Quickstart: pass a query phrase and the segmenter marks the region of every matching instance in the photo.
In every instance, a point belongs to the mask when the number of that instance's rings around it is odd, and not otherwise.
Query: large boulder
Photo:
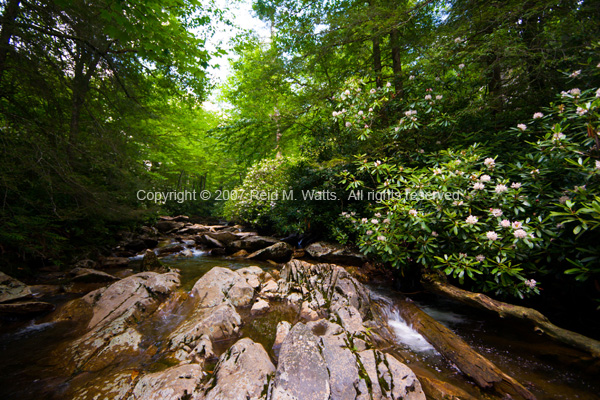
[[[0,271],[0,303],[3,303],[11,301],[20,300],[32,297],[32,294],[28,286],[20,281],[5,274]]]
[[[277,371],[274,379],[271,400],[301,399],[306,400],[331,400],[331,391],[327,367],[318,344],[318,339],[306,325],[298,323],[291,330],[284,341],[279,354]]]
[[[74,300],[66,305],[53,319],[57,321],[71,319],[75,320],[87,317],[88,321],[85,334],[69,344],[66,348],[59,350],[57,356],[62,359],[65,369],[70,372],[74,370],[87,371],[97,371],[111,364],[118,358],[126,357],[137,353],[142,340],[142,336],[137,329],[139,322],[156,310],[163,299],[167,298],[179,284],[179,275],[173,272],[164,274],[152,272],[144,272],[121,280],[107,287],[96,290],[79,299]]]
[[[175,353],[173,357],[181,361],[192,359],[198,353],[193,351],[201,341],[207,339],[211,341],[227,338],[237,333],[242,323],[241,317],[236,310],[235,306],[251,306],[254,295],[254,280],[257,279],[257,275],[264,272],[259,268],[251,267],[237,272],[226,268],[214,267],[195,283],[190,295],[195,299],[196,304],[193,313],[174,330],[169,337],[169,350]]]
[[[275,372],[275,368],[262,345],[254,342],[248,338],[242,338],[220,357],[213,376],[206,386],[203,395],[194,398],[198,400],[245,399],[252,400],[267,399],[268,386],[272,376]]]
[[[415,375],[410,369],[390,355],[371,349],[356,350],[355,342],[357,336],[348,333],[341,325],[325,320],[296,324],[287,335],[280,350],[277,370],[271,390],[271,400],[289,399],[360,400],[382,400],[386,399],[426,400],[421,386]]]
[[[248,259],[253,259],[266,261],[269,260],[282,263],[290,260],[293,253],[293,248],[288,244],[284,242],[278,242],[278,243],[257,251],[247,256]]]
[[[341,245],[322,242],[317,242],[312,244],[311,244],[305,248],[305,252],[312,258],[322,262],[332,263],[346,265],[363,265],[368,260],[365,256],[355,251],[349,249]]]
[[[229,244],[228,248],[231,252],[235,252],[240,250],[244,250],[250,253],[252,253],[259,250],[273,245],[280,241],[276,239],[271,237],[260,236],[254,235],[246,235],[239,240],[234,241]]]

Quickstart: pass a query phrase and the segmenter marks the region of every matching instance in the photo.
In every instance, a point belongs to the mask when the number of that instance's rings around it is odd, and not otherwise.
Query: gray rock
[[[20,281],[7,275],[0,271],[0,303],[31,298],[32,294],[28,286]]]
[[[273,383],[271,400],[287,400],[291,399],[314,400],[330,400],[331,389],[329,383],[329,376],[326,364],[318,344],[318,339],[306,325],[298,322],[288,334],[283,343],[280,351],[277,371]]]
[[[269,309],[269,303],[263,299],[259,299],[258,301],[254,303],[251,309],[251,314],[254,315],[262,314],[266,313]]]
[[[366,350],[358,354],[361,363],[371,382],[371,386],[368,391],[372,394],[372,399],[394,399],[417,400],[425,400],[426,398],[419,382],[414,373],[406,366],[390,355],[374,350]],[[367,386],[361,382],[360,387],[362,394]],[[365,400],[370,397],[364,396]]]
[[[190,293],[197,300],[193,313],[175,329],[169,338],[169,349],[177,353],[176,358],[183,360],[193,356],[180,351],[186,347],[193,348],[197,346],[201,337],[205,335],[213,341],[229,337],[237,333],[243,321],[233,306],[246,306],[251,305],[255,290],[248,283],[247,277],[252,276],[252,270],[248,269],[239,273],[226,268],[214,267],[196,282]]]
[[[163,274],[152,272],[144,272],[121,280],[107,287],[96,290],[79,299],[74,300],[66,305],[66,309],[73,309],[84,308],[91,313],[85,334],[68,345],[66,349],[60,351],[58,355],[64,362],[64,367],[69,371],[76,369],[87,371],[95,371],[103,368],[113,363],[117,357],[124,357],[137,353],[142,338],[136,327],[139,322],[156,310],[162,298],[166,298],[179,284],[179,276],[174,272]],[[55,320],[66,319],[59,313]]]
[[[291,324],[286,321],[282,321],[278,323],[276,330],[276,335],[274,343],[272,347],[273,352],[278,360],[280,350],[283,343],[291,328]]]
[[[305,252],[311,257],[320,261],[324,262],[348,265],[357,265],[359,266],[363,264],[367,261],[366,257],[360,253],[351,250],[341,245],[322,242],[316,242],[306,247]]]
[[[198,240],[199,243],[207,246],[213,248],[223,248],[225,247],[223,243],[207,234],[200,236]]]
[[[215,370],[214,378],[208,383],[203,396],[196,397],[196,399],[213,400],[231,399],[236,400],[251,400],[266,399],[268,386],[272,376],[275,372],[275,368],[263,346],[247,338],[243,338],[237,342],[226,352],[220,358]]]
[[[250,235],[238,240],[236,240],[230,243],[228,247],[231,252],[233,252],[241,250],[245,250],[251,253],[270,246],[275,244],[280,241],[272,237],[256,236],[250,236]]]
[[[254,259],[268,261],[266,260],[271,260],[277,262],[286,262],[290,260],[293,253],[293,248],[288,244],[284,242],[280,242],[260,250],[255,251],[255,252],[247,256],[248,259]]]
[[[128,400],[177,400],[191,398],[196,388],[199,384],[204,374],[200,365],[196,364],[185,364],[169,368],[163,371],[145,375],[138,380]]]
[[[186,223],[169,220],[171,221],[162,220],[157,222],[155,226],[159,232],[163,233],[167,233],[175,230],[184,228],[185,224]]]
[[[225,231],[218,231],[216,232],[208,232],[207,231],[206,236],[210,237],[225,245],[226,246],[230,244],[232,242],[239,239],[239,237],[235,234],[231,232]]]
[[[93,269],[85,268],[73,268],[69,273],[72,281],[77,282],[95,283],[98,282],[113,282],[119,280],[119,278],[109,274],[99,271]]]
[[[191,294],[200,301],[199,307],[211,307],[219,304],[228,299],[233,305],[242,306],[250,305],[254,292],[253,287],[249,285],[244,275],[226,268],[215,267],[198,280],[192,289]]]

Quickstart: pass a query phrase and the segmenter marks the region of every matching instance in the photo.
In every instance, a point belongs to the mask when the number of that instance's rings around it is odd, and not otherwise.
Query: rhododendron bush
[[[524,121],[505,134],[529,143],[518,158],[505,158],[500,154],[490,154],[484,146],[475,144],[461,150],[444,150],[429,152],[417,149],[374,160],[365,156],[358,156],[356,173],[342,172],[339,179],[350,190],[364,190],[379,193],[378,201],[371,204],[369,214],[363,215],[344,211],[339,218],[338,238],[344,241],[350,232],[358,234],[358,244],[362,252],[400,269],[417,268],[441,272],[478,290],[521,297],[539,293],[545,277],[560,272],[579,280],[596,279],[600,272],[600,229],[600,200],[599,196],[600,168],[598,141],[600,91],[575,89],[562,93],[557,103],[533,115],[531,121]],[[437,126],[444,121],[443,112],[434,108],[435,96],[424,91],[422,101],[406,101],[407,110],[402,118],[386,132],[373,132],[373,110],[387,106],[388,90],[370,91],[358,90],[354,82],[351,87],[338,97],[342,103],[332,116],[356,132],[358,140],[367,140],[375,134],[395,141],[405,132],[415,138],[424,127],[421,121]]]

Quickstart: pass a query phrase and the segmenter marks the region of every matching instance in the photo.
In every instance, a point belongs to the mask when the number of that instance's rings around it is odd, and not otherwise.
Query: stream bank
[[[119,270],[103,269],[118,278],[115,282],[89,283],[100,287],[75,299],[63,298],[55,312],[2,336],[2,398],[36,399],[43,398],[116,398],[129,399],[164,398],[294,398],[425,398],[502,398],[506,395],[493,388],[483,389],[410,327],[400,315],[398,294],[388,288],[366,287],[341,267],[332,264],[294,260],[281,264],[238,258],[210,257],[209,252],[220,247],[198,247],[197,240],[171,233],[158,241],[162,264],[176,271],[160,273],[150,271],[138,273],[143,252],[129,256],[127,266]],[[474,323],[488,326],[479,332],[455,321],[470,320],[470,316],[454,316],[455,323],[449,323],[447,310],[437,313],[437,320],[443,322],[469,345],[518,381],[527,392],[540,399],[597,398],[598,388],[593,376],[593,362],[588,371],[580,365],[571,365],[573,371],[559,371],[567,353],[573,361],[581,355],[562,350],[563,355],[552,360],[548,352],[525,352],[518,337],[505,338],[504,347],[491,339],[489,318]],[[268,244],[270,240],[243,231],[248,242]],[[227,242],[226,227],[209,228]],[[523,329],[503,321],[504,330]],[[427,311],[429,298],[417,304]],[[299,392],[306,385],[310,392]]]

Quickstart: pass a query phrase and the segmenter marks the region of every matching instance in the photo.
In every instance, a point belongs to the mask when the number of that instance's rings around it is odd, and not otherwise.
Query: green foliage
[[[358,243],[363,253],[373,255],[397,268],[412,268],[418,265],[426,269],[439,269],[464,284],[467,278],[479,291],[493,291],[501,295],[523,296],[540,292],[535,280],[558,271],[576,275],[578,281],[598,276],[598,267],[598,197],[591,195],[599,190],[600,164],[597,149],[600,101],[598,91],[574,89],[562,95],[563,104],[536,114],[527,125],[519,124],[509,135],[534,137],[539,135],[540,139],[530,145],[522,158],[511,163],[499,156],[491,157],[485,148],[475,145],[463,150],[445,150],[421,155],[417,161],[399,157],[370,161],[365,157],[359,157],[357,173],[365,173],[368,179],[346,172],[340,175],[341,181],[349,188],[375,191],[381,195],[370,216],[361,218],[345,212],[342,216],[359,235]],[[576,266],[564,271],[564,259]],[[366,127],[356,133],[359,138],[364,138]]]

